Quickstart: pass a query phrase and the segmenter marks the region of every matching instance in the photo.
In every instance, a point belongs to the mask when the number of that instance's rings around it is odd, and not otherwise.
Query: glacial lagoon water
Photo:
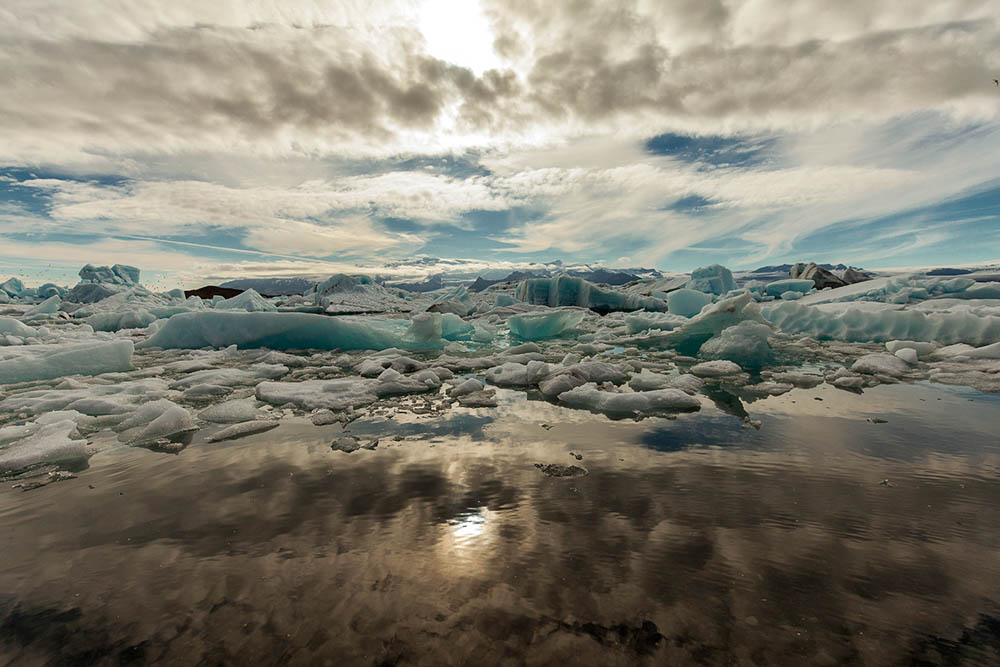
[[[4,481],[0,498],[0,664],[509,665],[762,664],[999,664],[1000,644],[1000,396],[960,387],[918,383],[880,386],[857,393],[823,385],[749,403],[718,393],[693,415],[618,421],[500,389],[498,409],[455,408],[427,414],[390,411],[353,422],[346,428],[358,437],[380,439],[376,449],[345,453],[329,448],[341,425],[313,426],[305,417],[284,419],[275,430],[223,443],[206,442],[215,427],[204,428],[179,452],[108,446],[77,477],[26,492]],[[548,477],[535,463],[582,467],[586,476]],[[761,428],[746,428],[743,409]]]

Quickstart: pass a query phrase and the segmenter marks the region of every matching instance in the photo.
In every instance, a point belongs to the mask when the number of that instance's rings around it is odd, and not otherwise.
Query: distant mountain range
[[[302,294],[314,287],[317,282],[303,278],[294,277],[290,278],[247,278],[232,280],[221,284],[220,287],[242,290],[253,289],[263,296],[274,296],[297,295]]]

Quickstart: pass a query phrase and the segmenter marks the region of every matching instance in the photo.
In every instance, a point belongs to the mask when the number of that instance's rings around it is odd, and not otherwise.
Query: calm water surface
[[[382,438],[377,450],[345,454],[328,448],[339,428],[292,420],[273,431],[228,443],[206,444],[207,428],[179,455],[115,447],[95,455],[77,478],[24,493],[5,482],[0,492],[0,664],[469,664],[1000,664],[1000,398],[958,388],[924,384],[880,387],[860,395],[823,386],[743,405],[726,396],[676,420],[617,421],[504,392],[499,410],[453,410],[442,416],[403,415],[351,424],[351,433]],[[585,477],[547,478],[533,463],[575,464],[589,470]],[[744,408],[762,427],[746,430],[737,416]]]

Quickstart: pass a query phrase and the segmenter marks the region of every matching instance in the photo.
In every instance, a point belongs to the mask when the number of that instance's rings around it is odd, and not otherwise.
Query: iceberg
[[[18,471],[38,464],[86,460],[89,455],[86,448],[86,440],[79,439],[76,423],[70,419],[47,424],[36,424],[38,428],[31,428],[32,433],[26,437],[0,449],[0,473]]]
[[[788,291],[797,292],[803,295],[808,294],[814,287],[814,281],[811,279],[786,279],[772,282],[766,285],[765,290],[765,294],[772,296],[779,297]]]
[[[806,297],[798,301],[767,304],[762,308],[763,316],[785,333],[809,335],[819,340],[838,340],[850,342],[887,342],[900,339],[947,344],[964,343],[979,346],[1000,341],[1000,316],[979,316],[967,311],[958,311],[943,313],[926,313],[919,310],[902,310],[887,304],[872,304],[870,309],[851,304],[829,304],[837,308],[828,308],[804,305]],[[875,280],[842,288],[849,289],[870,284]]]
[[[127,371],[132,369],[131,361],[134,350],[133,342],[129,340],[116,340],[118,341],[85,343],[76,345],[36,345],[23,348],[24,354],[0,361],[0,384],[6,384],[51,379],[72,375],[96,375],[109,372]]]
[[[723,295],[736,289],[736,284],[731,271],[727,268],[718,264],[714,264],[709,266],[696,269],[691,273],[691,277],[685,286],[688,289],[716,295]]]
[[[113,332],[125,329],[132,329],[145,328],[158,319],[155,315],[144,309],[99,312],[86,318],[86,322],[96,331]]]
[[[758,322],[747,320],[725,329],[718,335],[705,342],[701,347],[699,353],[702,358],[713,360],[729,360],[737,363],[744,367],[758,369],[773,361],[773,352],[769,342],[772,331],[769,326]]]
[[[673,314],[689,318],[694,316],[701,312],[702,308],[712,302],[712,297],[704,291],[683,288],[671,292],[667,294],[667,300],[669,312]]]
[[[22,281],[16,277],[12,277],[0,284],[0,290],[7,294],[10,297],[20,297],[25,290],[25,287]]]
[[[98,283],[133,286],[139,283],[140,270],[133,266],[117,264],[110,267],[87,264],[79,270],[79,275],[83,283]]]
[[[537,278],[523,280],[517,287],[516,298],[520,301],[535,305],[543,305],[551,307],[574,306],[585,308],[604,313],[618,311],[628,312],[643,309],[653,311],[667,311],[667,303],[662,299],[617,291],[603,289],[581,278],[566,276],[560,276],[555,278]]]
[[[24,313],[24,317],[30,317],[38,315],[52,314],[58,312],[61,305],[61,298],[57,295],[52,295],[28,310]]]
[[[396,293],[391,292],[368,276],[363,275],[351,276],[343,274],[335,274],[318,284],[312,293],[315,306],[330,314],[351,314],[374,313],[408,311],[412,309],[407,301]]]
[[[558,310],[549,312],[529,313],[510,317],[507,321],[511,334],[522,340],[533,341],[559,337],[578,326],[583,320],[585,312],[577,310]]]
[[[407,333],[408,321],[369,318],[359,320],[305,313],[271,312],[219,312],[208,311],[180,313],[170,318],[147,340],[139,344],[140,348],[154,347],[196,349],[204,347],[221,348],[236,345],[241,348],[269,348],[275,350],[326,349],[360,350],[367,349],[380,350],[395,347],[406,349],[439,348],[446,344],[443,338],[408,337]]]
[[[214,308],[218,310],[225,310],[251,312],[276,312],[277,308],[258,293],[252,289],[248,289],[238,295],[215,304]]]
[[[720,334],[723,330],[745,320],[765,322],[752,295],[748,293],[743,293],[719,301],[706,307],[696,316],[687,321],[687,323],[667,333],[640,338],[626,339],[623,342],[641,345],[646,347],[664,345],[675,349],[683,354],[694,354],[709,339]]]
[[[558,400],[569,407],[586,409],[607,414],[618,415],[634,414],[647,415],[668,411],[692,411],[699,410],[701,405],[699,400],[679,389],[669,388],[650,391],[628,392],[603,391],[594,383],[587,383],[558,395]]]

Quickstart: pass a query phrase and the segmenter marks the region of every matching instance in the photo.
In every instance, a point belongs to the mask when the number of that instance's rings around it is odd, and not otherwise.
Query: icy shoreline
[[[456,408],[488,409],[497,404],[493,386],[522,389],[567,407],[633,420],[693,411],[723,393],[739,404],[825,383],[855,393],[876,385],[927,380],[1000,392],[1000,283],[967,277],[918,275],[875,278],[835,288],[816,291],[811,277],[833,282],[817,268],[797,267],[799,277],[737,284],[729,270],[715,265],[687,277],[599,287],[570,276],[496,284],[474,293],[461,286],[412,294],[358,277],[333,276],[305,294],[267,299],[250,289],[226,300],[151,292],[141,287],[137,268],[86,266],[75,288],[33,290],[9,279],[3,286],[7,302],[0,326],[0,474],[16,474],[27,468],[84,464],[98,439],[177,452],[201,428],[220,421],[231,425],[225,439],[263,432],[285,417],[309,415],[315,423],[351,422],[361,411],[403,406],[435,412]],[[742,410],[746,426],[757,426]]]

